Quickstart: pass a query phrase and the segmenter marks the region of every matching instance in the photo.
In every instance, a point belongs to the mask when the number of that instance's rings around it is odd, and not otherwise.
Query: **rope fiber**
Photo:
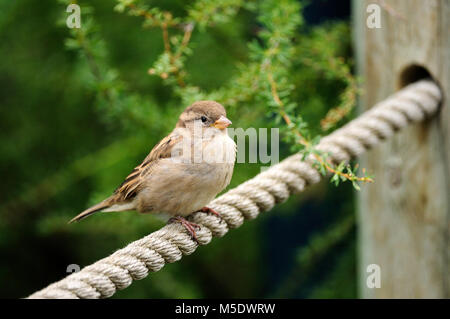
[[[285,202],[291,195],[300,193],[309,185],[317,183],[321,180],[321,174],[313,166],[313,158],[307,158],[304,162],[300,153],[289,157],[212,201],[208,206],[221,214],[222,219],[214,215],[198,212],[190,215],[187,219],[200,225],[201,229],[196,232],[198,243],[193,240],[184,227],[177,223],[168,224],[160,229],[134,242],[106,257],[29,296],[28,298],[106,298],[112,296],[117,290],[126,288],[135,280],[143,279],[151,272],[159,271],[166,263],[173,263],[194,252],[199,244],[206,245],[215,237],[222,237],[231,229],[241,226],[244,221],[256,218],[261,212],[268,211],[278,203]],[[436,113],[442,98],[440,88],[430,80],[421,80],[402,89],[333,133],[321,139],[316,149],[330,153],[330,159],[336,164],[354,158],[379,143],[410,123],[423,121]]]

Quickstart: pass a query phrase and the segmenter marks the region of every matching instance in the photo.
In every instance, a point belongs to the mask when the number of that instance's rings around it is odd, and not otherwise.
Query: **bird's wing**
[[[171,157],[172,153],[173,147],[182,140],[183,136],[173,132],[158,143],[140,165],[135,168],[126,178],[124,182],[115,190],[113,197],[115,202],[122,202],[133,198],[139,190],[145,177],[150,174],[154,165],[159,159]]]

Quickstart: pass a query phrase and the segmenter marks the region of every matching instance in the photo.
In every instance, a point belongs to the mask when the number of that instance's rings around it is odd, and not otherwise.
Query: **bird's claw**
[[[175,222],[179,223],[188,231],[191,236],[191,238],[199,244],[196,234],[195,228],[197,228],[199,231],[201,228],[201,226],[195,223],[190,222],[184,218],[180,216],[176,216],[169,219],[169,223],[171,223]]]
[[[220,215],[221,214],[211,208],[204,206],[206,207],[203,207],[200,211],[205,213],[209,213],[214,215],[220,218],[221,219],[222,219],[224,218]]]

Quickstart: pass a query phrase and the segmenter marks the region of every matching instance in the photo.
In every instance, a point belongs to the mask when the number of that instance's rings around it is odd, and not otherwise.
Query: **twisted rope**
[[[287,200],[290,195],[302,192],[306,186],[319,182],[322,176],[313,166],[314,161],[311,157],[303,161],[301,153],[289,157],[253,178],[212,201],[208,206],[220,213],[223,220],[214,215],[199,212],[188,216],[189,220],[202,226],[197,232],[198,244],[193,240],[183,227],[177,223],[169,224],[141,239],[136,241],[87,267],[33,294],[28,298],[104,298],[112,296],[117,290],[126,288],[135,280],[143,279],[151,272],[159,271],[165,264],[180,260],[182,256],[192,254],[199,244],[206,245],[215,237],[222,237],[231,229],[241,226],[245,220],[256,218],[260,213],[272,209],[276,204]],[[433,115],[437,110],[442,97],[440,90],[433,81],[423,80],[408,86],[380,103],[343,127],[323,138],[316,148],[322,151],[330,153],[330,159],[337,164],[357,156],[392,135],[398,130],[413,122],[419,122]]]

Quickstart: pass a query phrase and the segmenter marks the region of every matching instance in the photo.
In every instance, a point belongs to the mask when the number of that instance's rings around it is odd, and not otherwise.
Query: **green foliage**
[[[327,123],[326,130],[350,118],[357,91],[350,58],[348,22],[333,22],[313,27],[306,26],[302,16],[303,2],[288,0],[243,1],[239,0],[193,1],[187,5],[180,1],[136,1],[130,0],[95,2],[79,1],[82,11],[82,28],[68,30],[65,25],[67,1],[49,1],[36,2],[21,0],[2,4],[0,12],[0,31],[5,45],[0,50],[0,79],[4,89],[1,94],[5,102],[0,112],[0,121],[5,129],[0,136],[1,171],[4,181],[1,190],[5,197],[1,204],[0,247],[11,262],[0,267],[0,279],[15,281],[14,287],[4,287],[0,295],[7,297],[22,297],[65,275],[65,267],[72,263],[87,265],[132,241],[162,226],[162,222],[150,216],[138,216],[132,213],[98,215],[76,225],[65,225],[68,220],[87,206],[107,197],[129,172],[174,125],[181,110],[194,101],[202,99],[214,99],[225,105],[235,127],[280,127],[282,131],[281,158],[298,151],[319,156],[324,161],[315,163],[327,174],[326,155],[314,150],[323,132],[320,125],[332,107],[345,109]],[[264,287],[269,262],[264,259],[264,240],[277,240],[261,230],[271,220],[262,216],[258,220],[247,224],[196,253],[119,293],[117,297],[195,298],[200,297],[263,297],[271,295],[277,287]],[[237,164],[231,187],[236,186],[259,172],[261,164]],[[287,218],[294,213],[301,214],[305,203],[295,198],[273,211]],[[310,195],[326,205],[333,197],[351,201],[351,190],[341,187],[324,199],[318,191]],[[346,178],[343,174],[356,176],[356,166],[340,165],[333,168],[338,172],[330,181],[336,183]],[[322,256],[341,238],[326,235]],[[314,267],[319,259],[303,257],[298,267]],[[320,283],[318,279],[314,296],[321,297]],[[297,132],[307,141],[307,145],[301,144]],[[231,280],[227,275],[231,268],[235,276]],[[25,248],[28,254],[15,254]],[[292,250],[305,251],[301,246]],[[30,272],[30,264],[37,269]],[[323,295],[331,296],[328,289]],[[291,122],[285,123],[286,115]]]
[[[297,111],[299,104],[291,98],[296,87],[289,79],[293,71],[293,62],[299,52],[305,64],[317,70],[322,70],[326,79],[337,79],[343,81],[346,86],[341,96],[341,104],[328,112],[326,116],[321,122],[323,129],[328,130],[350,113],[355,103],[358,90],[356,82],[350,71],[350,66],[340,57],[336,57],[336,48],[322,39],[332,39],[325,29],[315,29],[310,39],[296,48],[293,40],[297,31],[302,24],[301,5],[296,1],[262,1],[256,4],[251,2],[246,8],[257,14],[257,21],[264,27],[249,45],[249,61],[245,68],[241,66],[239,75],[231,81],[234,85],[207,94],[199,87],[186,84],[185,57],[193,53],[189,48],[189,42],[194,25],[200,25],[202,31],[212,21],[225,23],[236,12],[241,2],[224,0],[213,2],[198,1],[185,19],[175,18],[168,12],[162,12],[155,8],[149,10],[146,6],[138,5],[128,1],[119,1],[118,10],[130,9],[130,14],[143,16],[149,21],[146,25],[161,27],[163,35],[165,49],[149,71],[150,74],[160,76],[186,104],[190,104],[196,100],[207,99],[219,100],[231,107],[243,102],[264,105],[258,111],[266,114],[272,119],[273,125],[279,126],[284,121],[286,125],[282,125],[285,140],[292,152],[302,152],[304,160],[311,155],[315,161],[315,165],[323,175],[330,173],[338,176],[331,181],[337,186],[341,181],[350,181],[356,190],[360,189],[358,182],[369,182],[373,180],[368,176],[358,177],[354,169],[347,165],[348,174],[344,172],[342,165],[335,167],[329,159],[329,155],[314,149],[320,139],[319,135],[313,137],[309,129],[308,124]],[[169,38],[168,27],[184,27],[184,36]]]

